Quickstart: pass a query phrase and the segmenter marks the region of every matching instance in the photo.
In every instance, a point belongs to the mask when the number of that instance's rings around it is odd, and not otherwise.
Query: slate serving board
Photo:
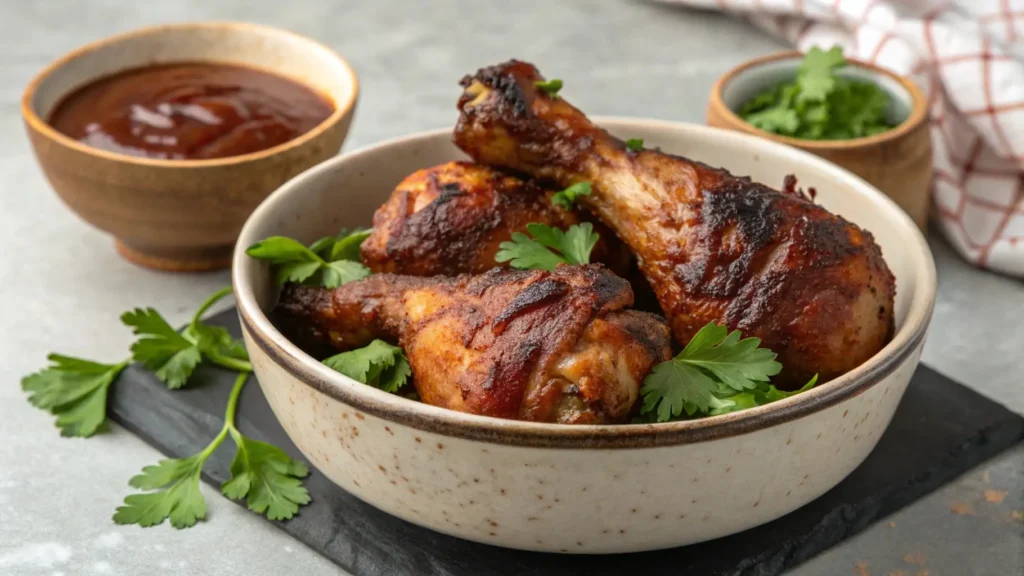
[[[740,534],[679,549],[610,556],[557,555],[509,550],[465,541],[425,529],[387,515],[338,488],[315,470],[306,483],[314,500],[295,519],[275,525],[357,576],[396,575],[477,576],[483,574],[579,575],[627,573],[773,576],[815,555],[1024,439],[1024,418],[922,365],[916,372],[890,426],[869,458],[837,487],[806,506],[778,520]],[[188,388],[172,392],[145,370],[135,366],[127,369],[116,386],[111,401],[112,417],[118,422],[169,456],[182,457],[199,451],[221,428],[223,410],[236,373],[202,367]],[[241,395],[238,424],[245,435],[279,445],[294,456],[300,455],[274,417],[257,383],[252,379]],[[227,478],[233,446],[226,441],[207,465],[203,480],[218,486]],[[209,323],[225,326],[237,336],[239,329],[234,309],[213,317]]]

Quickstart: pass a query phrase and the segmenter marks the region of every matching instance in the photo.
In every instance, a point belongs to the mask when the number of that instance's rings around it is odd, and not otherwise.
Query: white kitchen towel
[[[964,258],[977,265],[1011,275],[1024,277],[1024,0],[961,0],[953,2],[910,0],[660,0],[665,2],[734,13],[805,52],[812,47],[842,46],[845,55],[870,62],[914,79],[928,94],[931,104],[931,129],[935,175],[933,186],[933,220]]]

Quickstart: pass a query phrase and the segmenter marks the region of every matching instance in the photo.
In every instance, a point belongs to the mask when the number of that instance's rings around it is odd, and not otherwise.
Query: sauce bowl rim
[[[50,63],[32,78],[22,95],[21,104],[22,117],[30,128],[63,146],[88,155],[97,156],[107,160],[143,166],[166,168],[206,168],[227,166],[261,160],[312,141],[350,114],[355,106],[360,92],[358,77],[350,63],[339,53],[325,43],[283,28],[248,22],[211,20],[165,24],[144,27],[105,37],[83,45],[67,53]],[[129,40],[169,30],[218,29],[222,28],[247,30],[265,35],[287,36],[323,51],[328,55],[336,59],[350,79],[351,89],[342,102],[327,94],[333,105],[332,113],[313,128],[286,142],[266,149],[244,154],[208,159],[161,159],[135,156],[113,152],[87,145],[58,131],[37,113],[33,101],[41,83],[71,62],[101,48]],[[251,67],[254,69],[282,76],[270,69]],[[82,86],[77,86],[60,97],[65,97]],[[302,82],[283,76],[290,81]],[[98,80],[103,76],[99,76],[89,81]]]

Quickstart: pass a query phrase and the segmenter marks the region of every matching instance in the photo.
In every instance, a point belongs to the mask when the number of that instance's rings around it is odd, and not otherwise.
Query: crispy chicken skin
[[[380,274],[333,289],[294,285],[287,286],[275,311],[275,321],[283,332],[304,348],[328,342],[338,351],[365,345],[376,337],[401,344],[410,363],[416,388],[423,402],[455,410],[504,418],[561,423],[618,423],[628,421],[637,405],[640,385],[654,365],[670,358],[670,333],[663,319],[650,313],[626,310],[634,298],[629,284],[600,265],[561,266],[554,271],[495,269],[478,276],[430,277]]]
[[[694,161],[653,150],[629,152],[623,143],[597,127],[562,97],[548,95],[534,85],[543,78],[532,64],[512,61],[483,69],[461,81],[464,91],[458,104],[461,113],[454,135],[456,144],[477,161],[516,171],[563,186],[590,180],[594,194],[578,200],[609,226],[637,257],[642,271],[650,282],[678,340],[685,344],[705,323],[716,321],[760,339],[777,354],[784,367],[777,384],[790,388],[804,384],[816,372],[826,381],[859,365],[883,347],[894,331],[893,306],[895,282],[872,235],[797,194],[782,192]]]
[[[363,262],[376,273],[388,272],[418,276],[476,274],[501,266],[494,258],[502,242],[510,240],[513,232],[526,232],[526,224],[534,222],[564,229],[583,220],[577,213],[552,205],[550,200],[555,192],[543,190],[535,184],[481,165],[464,162],[452,162],[417,171],[406,178],[396,187],[388,201],[377,210],[373,219],[373,232],[361,246]],[[624,245],[599,222],[594,226],[601,239],[592,252],[592,261],[603,263],[620,275],[628,271],[631,257]]]

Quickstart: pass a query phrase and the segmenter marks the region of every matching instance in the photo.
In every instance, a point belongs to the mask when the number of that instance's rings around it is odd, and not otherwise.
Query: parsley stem
[[[232,370],[237,370],[243,372],[252,372],[253,368],[250,362],[221,354],[215,351],[206,351],[205,354],[208,360],[222,367]]]
[[[238,400],[242,389],[247,381],[250,372],[240,372],[232,388],[225,411],[225,420],[221,430],[218,434],[198,455],[199,461],[203,462],[216,450],[232,430],[237,430],[235,426],[235,414],[237,411]]]
[[[249,372],[241,372],[236,379],[232,390],[230,394],[225,412],[225,430],[232,429],[236,429],[235,424],[235,415],[237,410],[237,406],[240,394],[249,377]]]
[[[196,325],[201,322],[202,317],[211,306],[224,297],[232,292],[232,286],[228,286],[215,292],[204,301],[196,311],[191,321],[190,325],[194,330]]]
[[[197,455],[200,462],[204,462],[220,445],[227,436],[229,430],[227,426],[223,426],[221,430],[215,438]]]

